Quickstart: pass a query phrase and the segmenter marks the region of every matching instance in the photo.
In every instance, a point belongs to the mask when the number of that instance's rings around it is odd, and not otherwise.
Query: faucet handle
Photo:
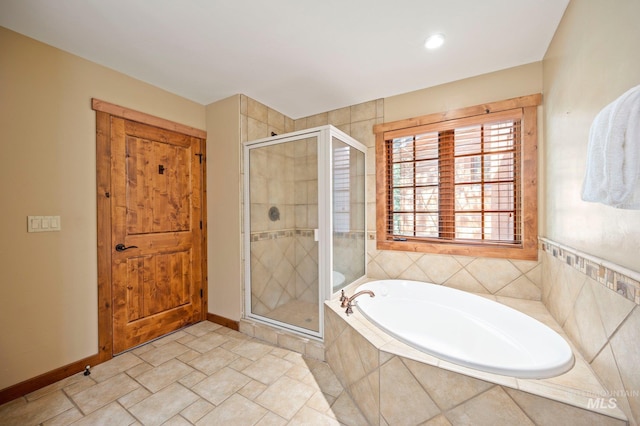
[[[346,308],[345,312],[347,316],[353,313],[353,311],[352,306],[350,302],[347,302]]]
[[[344,289],[341,290],[340,302],[342,302],[347,299],[347,297],[344,292]]]

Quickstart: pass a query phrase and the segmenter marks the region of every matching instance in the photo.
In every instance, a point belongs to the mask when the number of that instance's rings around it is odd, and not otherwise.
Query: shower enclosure
[[[308,336],[323,338],[323,301],[345,286],[366,275],[365,212],[365,159],[366,147],[333,126],[325,126],[244,143],[244,245],[245,277],[245,317]]]

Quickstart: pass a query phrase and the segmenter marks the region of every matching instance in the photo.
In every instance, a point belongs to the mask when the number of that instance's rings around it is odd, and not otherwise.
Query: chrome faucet
[[[344,290],[341,290],[341,295],[340,299],[341,303],[341,307],[346,308],[345,313],[348,315],[353,313],[352,306],[352,301],[357,297],[363,294],[369,294],[371,298],[375,296],[374,292],[369,290],[363,290],[354,294],[353,296],[349,297],[345,296]]]

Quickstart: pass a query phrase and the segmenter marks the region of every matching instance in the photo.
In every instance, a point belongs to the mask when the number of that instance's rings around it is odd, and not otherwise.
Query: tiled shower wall
[[[318,303],[318,254],[312,231],[317,225],[317,169],[309,166],[317,164],[317,148],[314,140],[275,145],[251,151],[251,217],[252,231],[251,235],[252,303],[254,313],[264,315],[294,299]],[[292,122],[284,116],[242,95],[242,134],[252,136],[251,140],[270,136],[272,132],[282,134],[287,122],[292,126]],[[273,221],[269,214],[271,208],[277,208],[279,217]]]
[[[549,310],[584,356],[610,393],[604,398],[615,398],[617,406],[623,410],[632,424],[640,424],[640,275],[631,271],[626,271],[614,265],[549,240],[542,239],[542,299]]]

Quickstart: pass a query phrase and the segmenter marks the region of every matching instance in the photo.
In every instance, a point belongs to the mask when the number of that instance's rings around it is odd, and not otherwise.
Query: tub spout
[[[363,290],[361,291],[356,293],[352,296],[350,297],[346,297],[343,292],[342,296],[341,297],[341,307],[346,308],[345,313],[348,315],[352,313],[353,313],[352,306],[352,301],[359,296],[363,294],[369,294],[371,298],[376,296],[375,295],[373,291],[367,290]]]

